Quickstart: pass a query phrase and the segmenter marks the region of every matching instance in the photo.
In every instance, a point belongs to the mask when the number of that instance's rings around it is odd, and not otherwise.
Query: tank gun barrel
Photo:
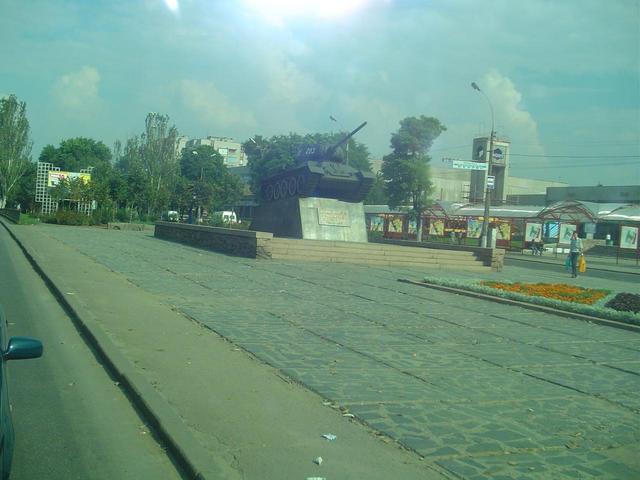
[[[335,144],[327,149],[328,156],[333,155],[334,152],[343,145],[359,131],[367,125],[367,122],[365,121]]]

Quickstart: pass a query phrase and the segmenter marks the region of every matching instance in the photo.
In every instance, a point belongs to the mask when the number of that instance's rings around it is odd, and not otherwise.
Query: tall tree
[[[156,113],[149,113],[146,118],[145,125],[145,130],[140,139],[140,158],[143,170],[148,176],[149,183],[147,213],[157,215],[167,206],[176,181],[178,170],[177,154],[176,147],[178,132],[175,126],[169,126],[169,116]]]
[[[410,203],[411,207],[410,216],[416,223],[417,241],[422,241],[422,215],[428,204],[428,199],[432,186],[430,180],[429,165],[430,157],[426,154],[435,140],[446,128],[437,118],[423,116],[417,117],[407,117],[401,121],[399,130],[391,136],[391,147],[394,151],[383,158],[382,170],[390,207],[395,208]]]
[[[57,148],[50,145],[45,146],[40,155],[39,160],[43,162],[49,162],[65,171],[77,172],[84,169],[110,163],[112,158],[111,151],[103,142],[88,138],[82,137],[77,137],[63,140]]]
[[[6,206],[7,198],[27,169],[30,162],[30,156],[32,143],[29,137],[29,124],[26,114],[26,103],[18,101],[14,94],[0,99],[0,209]]]
[[[195,148],[187,148],[183,150],[180,162],[181,172],[184,182],[177,187],[176,196],[179,204],[183,206],[187,202],[191,208],[197,208],[200,214],[203,207],[212,210],[220,210],[228,206],[234,205],[242,197],[242,185],[239,177],[230,173],[224,163],[223,158],[213,147],[206,145],[201,145]],[[190,198],[190,202],[184,201]]]

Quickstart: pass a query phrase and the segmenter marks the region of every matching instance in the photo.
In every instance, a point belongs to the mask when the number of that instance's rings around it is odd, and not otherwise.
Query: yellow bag
[[[583,254],[579,258],[578,265],[578,269],[580,273],[582,273],[586,272],[586,261]]]

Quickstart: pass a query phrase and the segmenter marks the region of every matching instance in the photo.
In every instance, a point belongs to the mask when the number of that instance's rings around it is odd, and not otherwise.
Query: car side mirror
[[[38,340],[27,337],[12,337],[9,341],[7,348],[2,354],[3,360],[15,360],[35,358],[41,357],[43,350],[43,344]]]

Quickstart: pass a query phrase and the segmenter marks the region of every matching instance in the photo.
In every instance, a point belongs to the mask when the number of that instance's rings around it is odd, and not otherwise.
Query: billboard
[[[562,244],[568,244],[571,242],[571,238],[574,231],[576,231],[576,224],[560,224],[559,243]]]
[[[527,242],[531,242],[536,241],[536,242],[541,241],[542,237],[542,224],[538,223],[526,223],[525,238],[524,240]]]
[[[89,173],[68,172],[64,171],[52,171],[48,171],[47,186],[50,187],[54,187],[58,184],[60,180],[74,180],[79,178],[83,183],[90,183],[91,179],[91,174]]]
[[[467,238],[480,238],[482,229],[482,222],[476,219],[467,219]]]
[[[620,248],[631,249],[638,249],[638,235],[639,227],[621,226],[620,243]]]
[[[437,219],[439,220],[431,220],[429,226],[429,233],[430,235],[439,236],[444,236],[444,222],[445,221]]]

